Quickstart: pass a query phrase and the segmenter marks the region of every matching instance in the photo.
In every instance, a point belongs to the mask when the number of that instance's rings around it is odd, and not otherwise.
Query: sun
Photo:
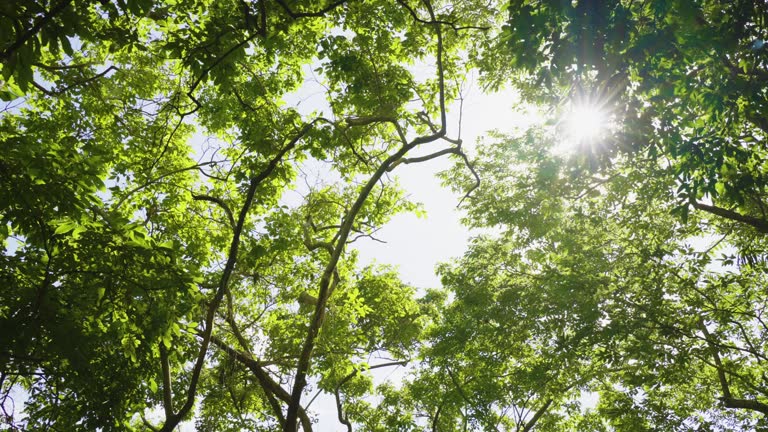
[[[592,146],[604,139],[606,134],[611,129],[611,116],[609,112],[599,104],[584,102],[586,103],[574,103],[560,118],[558,122],[558,133],[559,137],[557,145],[553,150],[558,153],[570,153],[588,146]]]
[[[565,133],[567,137],[579,143],[586,141],[592,141],[600,137],[607,127],[608,123],[608,115],[598,107],[593,105],[583,105],[581,106],[575,106],[566,116],[564,123]]]

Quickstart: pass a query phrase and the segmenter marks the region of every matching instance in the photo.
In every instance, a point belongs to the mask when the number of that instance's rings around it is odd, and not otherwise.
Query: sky
[[[376,238],[385,241],[385,244],[368,239],[359,239],[354,246],[359,252],[362,264],[373,262],[398,266],[403,280],[419,288],[439,287],[439,281],[433,272],[436,264],[461,255],[466,248],[469,232],[460,223],[461,211],[456,207],[464,194],[454,193],[442,185],[436,174],[451,167],[454,162],[446,156],[418,164],[400,165],[392,172],[392,176],[397,178],[410,200],[422,204],[427,216],[422,219],[411,213],[397,215],[377,233]],[[514,105],[518,98],[512,91],[502,91],[491,94],[484,94],[479,86],[471,82],[477,77],[470,73],[470,80],[465,86],[463,104],[456,103],[448,107],[448,137],[457,138],[460,110],[461,114],[461,137],[464,142],[463,147],[471,157],[476,141],[490,130],[510,132],[536,121],[536,117],[515,109]],[[315,110],[327,110],[324,91],[312,73],[308,73],[304,86],[284,99],[290,105],[297,105],[301,113],[308,115]],[[432,143],[418,153],[426,154],[441,148],[439,143]],[[422,69],[416,73],[426,73]]]

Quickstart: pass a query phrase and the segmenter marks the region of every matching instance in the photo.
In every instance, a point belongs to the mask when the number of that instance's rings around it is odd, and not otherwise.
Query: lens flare
[[[577,152],[586,148],[590,148],[594,145],[599,145],[604,138],[611,127],[611,117],[608,112],[598,104],[586,103],[582,104],[575,104],[563,115],[558,123],[559,138],[553,150],[555,153],[564,154]]]
[[[601,110],[594,106],[580,106],[573,109],[567,116],[565,120],[565,132],[568,138],[579,144],[597,139],[605,131],[608,121],[608,116]]]

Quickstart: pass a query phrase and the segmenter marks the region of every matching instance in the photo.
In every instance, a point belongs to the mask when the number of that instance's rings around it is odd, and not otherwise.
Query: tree
[[[548,384],[571,374],[577,388],[601,395],[596,410],[569,414],[567,391],[561,408],[555,401],[544,415],[561,418],[560,425],[539,424],[543,429],[608,430],[717,430],[764,427],[766,395],[763,366],[765,328],[763,324],[764,228],[765,91],[762,78],[766,71],[764,43],[766,8],[753,2],[589,2],[518,2],[511,2],[504,33],[483,59],[488,85],[512,82],[529,102],[540,104],[556,118],[578,105],[596,105],[609,114],[615,127],[602,138],[583,141],[570,159],[551,152],[563,130],[534,131],[514,137],[499,137],[481,151],[475,165],[483,184],[470,200],[467,224],[501,233],[477,239],[465,257],[444,269],[446,287],[456,295],[455,310],[466,316],[468,310],[491,311],[491,317],[510,317],[507,324],[470,317],[441,325],[440,338],[477,343],[500,327],[510,340],[496,341],[468,360],[457,360],[454,352],[443,362],[457,361],[477,379],[488,374],[484,382],[502,382],[508,375],[534,370],[525,364],[557,359],[558,348],[571,355],[589,352],[582,364],[599,366],[594,372],[572,363],[553,374],[519,380],[539,390],[528,400],[547,399]],[[482,356],[518,346],[518,336],[524,346],[542,346],[539,340],[553,341],[549,351],[525,352],[491,363]],[[485,406],[525,408],[520,393],[495,392]],[[475,180],[454,170],[445,176],[454,186],[467,187]],[[498,417],[498,410],[477,410],[486,418]],[[522,420],[544,420],[532,413]]]
[[[530,131],[518,137],[500,137],[480,149],[475,168],[485,183],[471,198],[466,223],[493,230],[475,239],[464,257],[441,269],[444,284],[456,298],[433,333],[433,350],[441,350],[440,362],[465,372],[468,383],[477,381],[480,388],[498,388],[486,394],[485,409],[474,409],[479,417],[498,426],[500,413],[514,421],[506,430],[526,430],[528,423],[543,430],[715,430],[728,427],[755,428],[765,395],[761,377],[764,334],[760,323],[764,299],[760,294],[765,271],[761,263],[737,267],[724,246],[727,238],[701,235],[714,227],[705,220],[691,218],[685,222],[671,212],[677,203],[670,191],[676,180],[662,176],[648,177],[638,161],[614,163],[612,178],[596,178],[584,172],[577,160],[551,153],[553,138],[547,131]],[[445,175],[461,188],[474,180],[457,169]],[[595,407],[581,407],[585,394],[598,401]],[[482,391],[470,391],[478,401]],[[509,165],[522,168],[510,172]]]
[[[428,310],[390,268],[358,266],[348,244],[371,234],[397,212],[417,209],[385,175],[399,166],[463,152],[460,141],[449,138],[446,109],[467,66],[459,53],[473,46],[498,13],[486,2],[344,1],[184,1],[168,3],[134,0],[113,2],[12,2],[2,7],[3,100],[8,101],[0,125],[4,154],[0,164],[3,245],[0,372],[4,397],[16,385],[29,393],[24,430],[173,430],[199,403],[198,430],[312,429],[311,413],[305,409],[310,384],[337,397],[340,422],[350,425],[342,403],[370,392],[369,370],[376,367],[362,361],[374,352],[387,352],[403,364],[411,358]],[[311,67],[327,89],[328,109],[306,115],[282,101],[300,86]],[[314,163],[336,180],[309,188],[299,203],[290,203],[282,193],[296,187],[301,167]],[[409,70],[417,62],[433,65],[430,76],[416,76]],[[159,426],[147,417],[152,410],[162,412]],[[428,144],[440,142],[445,148],[422,150]]]
[[[765,233],[763,209],[765,180],[758,148],[768,130],[765,123],[767,102],[764,86],[768,56],[763,40],[768,18],[768,9],[764,4],[748,1],[663,1],[629,2],[601,1],[562,2],[514,1],[509,4],[509,19],[495,51],[485,60],[489,83],[499,82],[511,75],[516,76],[516,83],[530,99],[567,108],[571,101],[595,103],[611,113],[620,128],[601,150],[592,155],[596,160],[607,160],[618,152],[631,153],[663,161],[680,182],[678,212],[684,217],[693,208],[748,225]],[[703,202],[705,196],[713,203]]]
[[[31,430],[171,430],[194,415],[199,430],[312,430],[311,389],[334,396],[338,421],[349,430],[645,430],[731,430],[764,428],[768,403],[765,308],[766,158],[766,6],[755,1],[531,1],[496,2],[233,0],[63,2],[16,1],[0,6],[0,59],[3,63],[0,180],[2,254],[0,318],[0,383],[4,402],[19,385],[28,392],[27,419],[18,427]],[[440,267],[444,288],[417,295],[391,268],[359,265],[348,244],[371,235],[397,212],[419,210],[387,176],[399,166],[454,154],[459,164],[445,176],[449,184],[466,195],[467,226],[488,231],[474,240],[465,256]],[[510,85],[556,120],[576,105],[598,104],[614,125],[598,139],[584,140],[572,157],[550,151],[562,134],[560,126],[535,128],[515,136],[494,136],[471,163],[458,139],[450,138],[446,106],[459,95],[457,84],[469,67],[479,67],[489,88]],[[328,106],[308,114],[284,103],[312,69],[325,87]],[[386,384],[373,390],[370,370],[416,361],[413,374],[400,386]],[[318,166],[329,181],[302,187],[301,171]],[[374,352],[392,358],[372,365],[364,361]],[[415,65],[431,67],[430,76],[412,74]],[[298,202],[285,196],[288,189],[302,192]]]

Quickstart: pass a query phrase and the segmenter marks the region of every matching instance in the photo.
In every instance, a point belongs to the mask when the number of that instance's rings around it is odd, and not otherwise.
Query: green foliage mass
[[[421,147],[438,141],[461,152],[448,138],[445,111],[468,64],[459,54],[485,38],[499,11],[480,1],[456,7],[444,2],[317,1],[173,1],[133,0],[81,2],[63,1],[5,1],[0,9],[3,114],[0,123],[0,192],[3,292],[0,297],[0,369],[4,408],[10,407],[11,389],[23,389],[28,401],[2,422],[9,427],[33,430],[173,430],[181,421],[193,418],[198,430],[311,430],[313,422],[305,407],[315,389],[349,401],[372,393],[369,358],[391,356],[402,366],[412,359],[432,310],[420,304],[415,289],[400,281],[395,269],[378,266],[360,267],[349,243],[371,236],[397,212],[420,210],[386,174]],[[327,89],[325,102],[309,113],[284,102],[312,76]],[[328,179],[322,184],[309,184],[314,169]],[[414,68],[430,64],[431,73],[415,77]]]
[[[766,277],[768,90],[768,7],[752,0],[514,0],[510,2],[414,0],[191,0],[43,1],[13,0],[0,5],[1,118],[0,195],[0,406],[7,411],[20,391],[28,398],[2,419],[6,430],[145,430],[169,432],[188,420],[200,431],[313,430],[316,393],[334,399],[339,427],[367,431],[732,431],[768,429],[768,342]],[[464,224],[478,231],[464,255],[438,267],[443,287],[421,291],[401,281],[395,268],[360,264],[350,243],[372,236],[398,212],[421,210],[388,174],[398,167],[452,154],[458,164],[443,175],[447,185],[466,194]],[[488,90],[509,86],[553,120],[510,135],[490,133],[468,158],[460,141],[449,136],[446,106],[459,97],[460,85],[469,69],[478,69]],[[578,104],[598,104],[612,124],[601,135],[581,141],[571,155],[553,151],[563,139],[562,115]],[[312,112],[288,103],[310,78],[324,87],[324,103]],[[372,371],[411,364],[404,381],[376,385]],[[312,184],[313,170],[325,180]]]
[[[511,83],[528,103],[541,105],[552,121],[512,135],[489,135],[473,164],[483,183],[467,206],[465,224],[488,232],[475,238],[464,256],[440,268],[444,285],[455,297],[429,335],[429,349],[421,351],[430,366],[408,383],[414,390],[447,373],[455,382],[428,398],[437,430],[460,430],[468,424],[481,430],[678,431],[764,430],[768,404],[765,362],[765,224],[766,92],[764,82],[768,52],[763,49],[768,9],[754,2],[687,1],[605,2],[510,1],[509,18],[494,46],[481,61],[489,86]],[[582,140],[569,155],[557,150],[566,128],[556,120],[578,105],[597,105],[609,116],[613,127],[599,136]],[[458,191],[470,186],[476,180],[458,165],[443,178]]]

